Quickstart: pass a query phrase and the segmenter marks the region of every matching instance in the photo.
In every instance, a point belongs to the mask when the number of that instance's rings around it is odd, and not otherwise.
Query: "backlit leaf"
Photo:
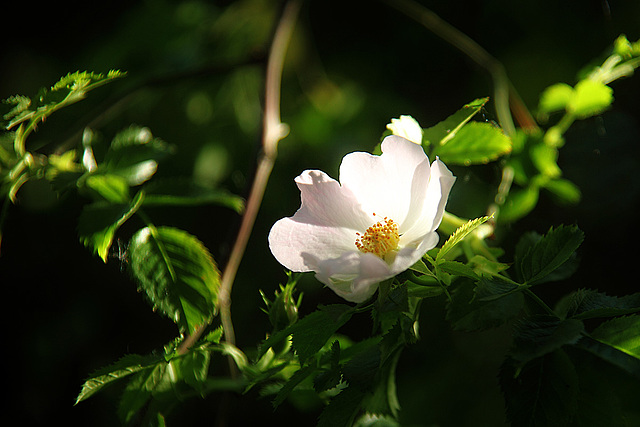
[[[433,147],[444,144],[450,139],[455,136],[459,129],[463,127],[470,119],[482,109],[490,98],[481,98],[473,101],[442,121],[431,127],[423,130],[423,142],[429,144]]]
[[[193,332],[195,327],[209,321],[215,312],[220,279],[220,274],[214,261],[208,251],[198,239],[184,231],[169,227],[145,227],[137,232],[132,238],[129,246],[130,266],[132,273],[145,291],[153,307],[171,319],[183,329]]]
[[[510,138],[505,135],[502,130],[489,123],[481,122],[470,122],[461,128],[443,145],[435,145],[432,156],[437,156],[446,164],[457,164],[461,165],[484,164],[494,160],[510,152],[512,147]]]

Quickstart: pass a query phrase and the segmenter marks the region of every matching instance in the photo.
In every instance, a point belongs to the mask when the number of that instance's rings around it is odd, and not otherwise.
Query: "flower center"
[[[356,233],[357,237],[354,245],[363,253],[371,253],[383,259],[390,253],[397,250],[399,241],[398,225],[391,219],[385,218],[366,229],[365,234]]]

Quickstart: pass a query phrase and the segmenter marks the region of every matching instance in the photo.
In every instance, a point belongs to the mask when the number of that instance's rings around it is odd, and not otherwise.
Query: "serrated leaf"
[[[422,140],[434,147],[447,143],[451,138],[455,136],[459,129],[463,127],[471,118],[481,110],[490,98],[479,98],[464,106],[458,111],[432,127],[423,130],[423,136]]]
[[[204,389],[209,370],[211,355],[208,350],[194,350],[190,351],[180,358],[174,359],[176,367],[179,371],[179,375],[185,382],[187,384],[202,395],[204,393]]]
[[[111,71],[105,75],[100,73],[84,72],[70,73],[63,77],[49,89],[41,89],[36,97],[27,105],[25,97],[14,98],[14,104],[17,99],[21,100],[17,105],[20,111],[14,110],[13,114],[10,116],[11,120],[5,126],[9,129],[21,123],[28,121],[28,127],[32,130],[40,122],[44,120],[55,111],[83,99],[89,91],[101,86],[113,80],[124,76],[125,74],[118,71]]]
[[[619,317],[606,321],[592,332],[591,335],[594,339],[609,345],[635,358],[640,359],[640,316],[636,315]]]
[[[162,361],[162,357],[154,356],[129,355],[122,358],[117,362],[94,373],[93,376],[84,383],[81,391],[77,397],[75,404],[87,399],[104,388],[106,386],[114,382],[124,378],[132,374],[148,368]]]
[[[521,292],[514,292],[502,297],[488,301],[481,301],[476,298],[475,287],[472,282],[462,279],[451,293],[452,299],[447,305],[447,311],[446,318],[452,325],[455,330],[470,331],[484,330],[499,326],[519,315],[524,305],[524,299]]]
[[[238,196],[221,189],[212,189],[205,187],[199,185],[190,180],[184,179],[173,179],[169,180],[161,180],[150,183],[145,187],[145,191],[146,195],[144,203],[145,206],[194,206],[208,204],[212,204],[224,206],[230,208],[239,213],[244,209],[244,202],[242,198]]]
[[[458,130],[454,136],[445,144],[435,146],[431,156],[438,156],[445,164],[456,165],[486,164],[491,161],[495,160],[511,151],[512,146],[510,138],[504,134],[502,130],[489,123],[481,122],[470,122]]]
[[[128,204],[110,204],[106,202],[96,202],[84,207],[80,215],[78,222],[78,231],[81,242],[98,254],[103,261],[107,263],[107,256],[117,230],[125,222],[138,210],[144,197],[143,193],[138,193],[134,199]]]
[[[515,259],[516,268],[522,281],[531,284],[539,282],[547,276],[567,262],[583,241],[584,235],[582,231],[576,226],[560,226],[554,229],[553,227],[523,255]]]
[[[311,375],[316,372],[315,366],[303,366],[293,374],[280,390],[275,398],[272,403],[275,409],[286,400],[286,399],[297,386]]]
[[[131,272],[145,291],[153,307],[174,321],[181,328],[193,332],[196,326],[208,323],[215,311],[220,280],[220,274],[213,259],[203,244],[196,238],[185,231],[170,227],[145,227],[137,232],[132,238],[129,246],[130,264]]]
[[[334,334],[342,326],[351,318],[355,311],[353,307],[340,304],[333,304],[335,305],[322,306],[316,311],[306,316],[293,325],[290,329],[292,336],[292,346],[301,361],[305,361],[316,354]]]
[[[555,310],[561,317],[568,317],[576,319],[587,319],[603,317],[612,317],[640,312],[640,293],[633,294],[619,297],[615,296],[610,296],[604,293],[589,289],[578,289],[560,300],[557,305]]]
[[[480,302],[485,302],[497,300],[513,293],[521,291],[524,287],[521,286],[500,276],[489,276],[487,277],[483,277],[477,282],[475,290],[476,300]]]
[[[580,340],[584,334],[584,325],[581,321],[574,319],[569,319],[561,320],[552,316],[542,315],[538,315],[522,320],[515,325],[514,340],[510,355],[513,359],[523,364],[552,352],[560,348],[565,345],[574,344]]]
[[[457,228],[455,231],[447,240],[443,245],[436,256],[436,263],[440,263],[449,251],[450,251],[459,243],[469,234],[482,224],[492,218],[492,215],[483,217],[468,221],[467,223]]]
[[[154,393],[160,390],[170,388],[173,383],[171,373],[167,372],[168,363],[164,362],[160,362],[154,366],[137,373],[134,376],[128,384],[124,391],[118,407],[118,415],[124,424],[130,423],[135,416],[147,403],[152,397]]]

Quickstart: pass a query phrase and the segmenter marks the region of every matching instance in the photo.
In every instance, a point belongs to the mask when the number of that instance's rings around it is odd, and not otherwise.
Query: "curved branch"
[[[246,209],[243,215],[238,234],[222,276],[220,289],[218,297],[218,305],[225,341],[230,344],[235,345],[235,335],[231,315],[231,292],[234,281],[256,218],[277,153],[277,143],[287,135],[287,127],[280,120],[280,85],[284,60],[301,4],[301,0],[293,0],[286,4],[274,35],[268,57],[265,81],[265,99],[262,136],[262,148],[256,172],[246,205]],[[184,341],[179,351],[184,352],[195,343],[205,329],[205,324]],[[230,361],[232,377],[236,375],[236,366]]]

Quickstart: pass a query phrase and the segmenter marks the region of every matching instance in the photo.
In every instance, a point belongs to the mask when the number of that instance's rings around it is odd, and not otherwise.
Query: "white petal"
[[[394,275],[396,275],[406,270],[420,260],[428,250],[432,249],[437,245],[439,238],[438,233],[434,231],[426,234],[422,238],[399,250],[391,266],[391,270]]]
[[[348,301],[359,303],[365,301],[375,293],[380,282],[396,275],[390,269],[388,264],[381,259],[372,254],[353,251],[333,259],[318,259],[310,255],[305,255],[308,264],[313,266],[318,280],[328,286],[337,294]]]
[[[405,138],[417,144],[421,144],[423,136],[423,131],[419,124],[412,116],[406,115],[401,115],[399,119],[391,118],[391,123],[386,126],[394,134]]]
[[[301,193],[302,205],[293,217],[281,219],[274,224],[268,236],[270,249],[277,260],[283,265],[293,271],[311,271],[303,258],[302,252],[309,253],[321,259],[336,258],[344,253],[355,249],[356,232],[361,231],[370,225],[368,218],[361,210],[355,198],[348,189],[342,188],[339,183],[320,171],[307,170],[295,179]]]
[[[344,157],[340,169],[340,181],[343,187],[348,188],[356,196],[364,211],[370,215],[375,212],[378,217],[388,216],[397,223],[401,224],[409,212],[411,199],[412,183],[416,168],[427,158],[421,146],[413,143],[401,137],[392,135],[385,138],[381,144],[382,155],[376,156],[362,152],[351,153]]]
[[[431,164],[430,175],[428,185],[421,209],[417,209],[420,213],[415,222],[409,229],[404,230],[401,237],[401,245],[406,241],[411,241],[419,238],[430,231],[435,231],[440,224],[444,211],[445,206],[451,189],[456,179],[444,164],[438,158]]]

